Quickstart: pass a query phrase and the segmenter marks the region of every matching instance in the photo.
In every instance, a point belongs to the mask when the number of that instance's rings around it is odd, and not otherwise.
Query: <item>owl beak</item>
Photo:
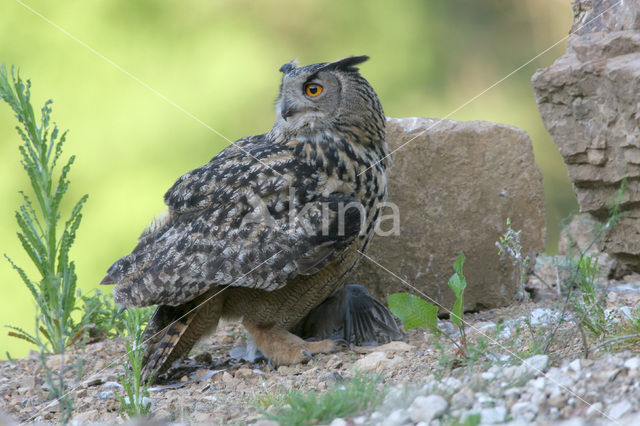
[[[294,115],[295,111],[286,101],[284,101],[281,106],[281,116],[286,122],[288,118]]]

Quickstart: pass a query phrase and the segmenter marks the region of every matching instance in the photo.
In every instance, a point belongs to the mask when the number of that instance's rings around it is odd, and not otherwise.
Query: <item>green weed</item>
[[[57,125],[51,126],[51,99],[42,106],[40,121],[36,119],[30,100],[30,80],[24,82],[12,67],[11,80],[4,64],[0,69],[0,98],[9,104],[21,126],[15,127],[24,142],[19,148],[22,159],[21,163],[29,178],[35,202],[24,191],[20,191],[23,201],[15,215],[19,227],[18,238],[22,246],[37,269],[39,278],[29,277],[25,271],[5,255],[31,293],[37,305],[39,325],[35,335],[17,327],[11,327],[10,335],[37,345],[44,351],[60,353],[69,345],[81,337],[83,330],[82,324],[74,321],[71,316],[76,309],[76,285],[77,279],[74,262],[69,259],[69,253],[82,218],[82,208],[88,196],[82,196],[74,205],[64,225],[60,227],[62,202],[69,185],[68,174],[75,159],[72,155],[60,170],[56,169],[66,137],[66,131],[61,134]],[[41,342],[39,335],[45,338]]]
[[[143,334],[145,318],[148,318],[148,310],[137,308],[129,308],[122,314],[123,322],[129,338],[125,342],[128,360],[128,365],[124,364],[124,374],[117,377],[124,388],[124,395],[116,394],[116,397],[121,405],[120,413],[123,419],[148,415],[151,411],[152,405],[148,389],[151,377],[146,381],[142,381],[142,374],[144,350],[143,341]]]
[[[286,392],[283,399],[262,399],[257,402],[266,418],[279,422],[280,426],[318,424],[328,424],[334,419],[354,416],[378,405],[383,401],[386,393],[377,386],[382,378],[375,376],[370,376],[357,373],[351,381],[338,384],[332,389],[322,394],[315,392],[302,392],[296,389]],[[272,414],[262,408],[266,402],[279,401],[279,405]]]

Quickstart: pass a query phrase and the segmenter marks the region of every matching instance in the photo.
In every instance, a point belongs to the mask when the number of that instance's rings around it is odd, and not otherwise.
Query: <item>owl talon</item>
[[[314,359],[313,355],[306,349],[303,349],[301,352],[303,355],[307,357],[309,361],[313,361]]]
[[[347,349],[350,347],[350,343],[347,340],[343,339],[334,339],[333,342],[342,349]]]
[[[276,371],[276,370],[273,365],[272,360],[269,358],[267,358],[267,364],[271,372],[272,370],[272,372]]]

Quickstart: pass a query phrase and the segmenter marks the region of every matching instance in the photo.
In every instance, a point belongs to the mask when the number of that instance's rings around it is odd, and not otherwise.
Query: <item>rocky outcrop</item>
[[[464,270],[468,285],[465,295],[465,309],[472,310],[491,308],[509,304],[519,292],[519,274],[508,257],[499,255],[495,243],[506,230],[506,220],[510,217],[513,229],[520,229],[524,254],[533,256],[545,247],[545,226],[544,203],[541,175],[535,163],[530,139],[524,131],[510,126],[486,122],[459,122],[421,118],[388,119],[387,139],[393,154],[393,163],[389,176],[389,201],[397,206],[400,221],[397,235],[383,235],[392,231],[392,209],[388,208],[367,255],[377,263],[364,257],[347,282],[364,284],[378,299],[385,301],[389,293],[408,292],[422,296],[422,292],[450,310],[455,298],[446,283],[453,273],[452,265],[461,251],[467,255]]]
[[[620,203],[626,213],[617,226],[605,236],[600,248],[625,263],[633,270],[640,272],[640,0],[578,0],[573,3],[574,21],[566,53],[547,68],[538,70],[531,79],[543,121],[567,165],[581,211],[591,213],[603,221],[608,215],[608,207],[625,178],[628,185]]]

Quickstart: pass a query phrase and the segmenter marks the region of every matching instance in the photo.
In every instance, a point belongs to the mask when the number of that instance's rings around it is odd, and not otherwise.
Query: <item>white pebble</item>
[[[639,368],[640,368],[640,357],[636,357],[628,359],[624,362],[624,367],[628,368],[630,370],[635,370]]]
[[[443,414],[446,410],[448,406],[447,401],[442,396],[433,394],[435,395],[423,396],[419,396],[414,400],[409,409],[409,414],[412,421],[416,423],[423,422],[427,423]]]
[[[521,419],[530,422],[532,422],[538,414],[539,408],[535,405],[533,403],[524,401],[525,402],[519,402],[515,404],[511,407],[511,412],[513,416],[516,420]]]
[[[610,406],[608,411],[608,415],[615,420],[619,419],[629,412],[632,408],[631,402],[624,400]]]
[[[409,415],[406,410],[399,409],[394,411],[382,422],[382,426],[399,426],[405,424],[409,419]]]
[[[534,355],[534,356],[527,358],[523,363],[528,373],[537,375],[542,374],[548,365],[549,357],[546,355]]]
[[[484,424],[491,424],[500,423],[504,422],[506,417],[507,411],[505,407],[499,406],[498,407],[488,408],[482,409],[480,413],[481,415],[481,422]]]
[[[576,359],[569,364],[569,368],[573,371],[577,373],[579,373],[581,370],[582,369],[580,359]]]

